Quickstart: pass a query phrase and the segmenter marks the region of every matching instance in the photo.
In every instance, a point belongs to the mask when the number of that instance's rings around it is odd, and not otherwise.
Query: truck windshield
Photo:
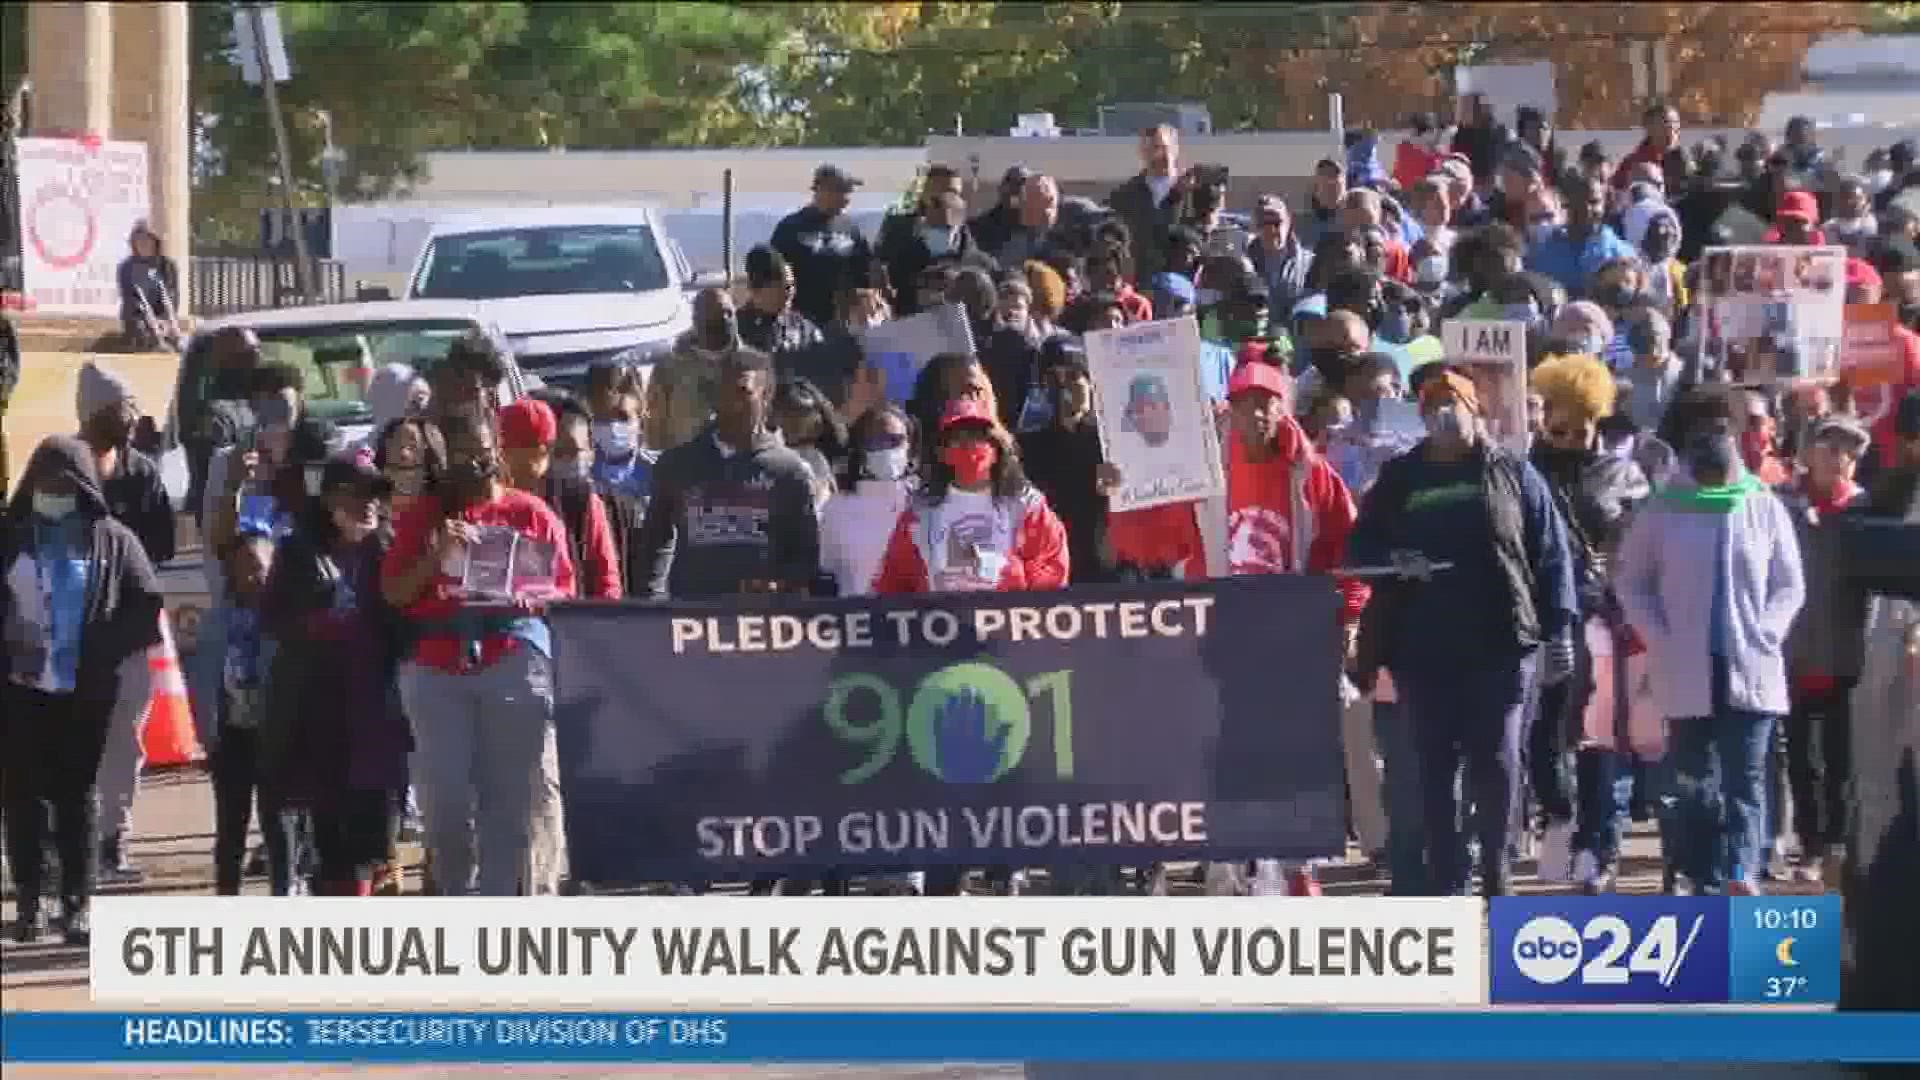
[[[304,377],[303,397],[309,414],[345,426],[369,424],[373,418],[363,397],[370,379],[379,368],[394,363],[409,365],[423,379],[448,353],[454,342],[464,334],[482,332],[478,323],[456,319],[335,323],[256,330],[263,363],[288,363],[301,370]],[[196,340],[185,355],[181,392],[183,430],[195,430],[190,426],[213,393],[213,369],[209,335]]]
[[[669,275],[651,227],[643,225],[566,225],[466,233],[436,237],[429,241],[411,295],[422,298],[485,300],[529,296],[651,291],[669,288]]]

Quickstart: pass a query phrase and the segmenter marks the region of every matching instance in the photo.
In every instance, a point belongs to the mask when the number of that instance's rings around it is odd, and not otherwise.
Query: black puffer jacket
[[[152,564],[132,531],[110,516],[90,450],[75,437],[55,435],[43,441],[30,458],[0,534],[0,582],[4,582],[19,555],[33,553],[35,525],[30,496],[43,477],[60,476],[67,480],[78,495],[78,512],[86,521],[90,562],[75,692],[97,702],[112,702],[117,695],[118,669],[123,661],[159,643],[162,596]],[[1,587],[0,624],[11,626],[15,599],[9,587]]]
[[[1568,530],[1569,547],[1575,562],[1575,581],[1583,615],[1598,613],[1607,594],[1609,556],[1625,532],[1633,510],[1650,495],[1651,486],[1637,463],[1594,450],[1564,451],[1543,444],[1534,446],[1530,459],[1546,480]]]

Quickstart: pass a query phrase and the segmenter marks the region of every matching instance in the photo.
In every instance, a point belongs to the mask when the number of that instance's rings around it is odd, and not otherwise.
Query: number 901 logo
[[[841,676],[830,685],[822,710],[827,727],[842,741],[864,747],[865,759],[842,774],[841,784],[856,785],[867,781],[891,763],[904,739],[911,759],[924,771],[948,783],[983,784],[995,782],[1020,764],[1033,731],[1030,704],[1046,698],[1053,720],[1053,763],[1056,779],[1070,779],[1073,774],[1071,671],[1051,672],[1029,679],[1024,686],[997,668],[977,661],[950,665],[924,678],[907,698],[880,676],[858,672]],[[856,710],[855,702],[864,700],[867,706]]]

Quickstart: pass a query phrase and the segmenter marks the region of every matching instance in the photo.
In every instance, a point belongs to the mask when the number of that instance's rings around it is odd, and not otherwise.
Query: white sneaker
[[[1279,860],[1263,859],[1256,861],[1255,871],[1249,893],[1254,896],[1289,896],[1288,884],[1283,865]]]
[[[1574,857],[1571,845],[1575,825],[1571,819],[1551,819],[1546,825],[1537,850],[1537,875],[1543,882],[1562,883],[1572,880]]]
[[[1249,895],[1244,864],[1233,862],[1212,862],[1205,865],[1203,888],[1204,894],[1210,896],[1240,896]]]
[[[1580,849],[1573,857],[1570,877],[1572,881],[1584,885],[1599,879],[1601,867],[1597,859],[1590,851]]]

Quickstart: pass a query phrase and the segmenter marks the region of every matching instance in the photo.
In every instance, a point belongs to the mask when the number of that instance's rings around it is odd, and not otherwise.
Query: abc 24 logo
[[[1556,897],[1497,898],[1491,906],[1491,998],[1494,1003],[1663,1004],[1726,1002],[1729,983],[1729,921],[1726,900],[1718,897]]]

